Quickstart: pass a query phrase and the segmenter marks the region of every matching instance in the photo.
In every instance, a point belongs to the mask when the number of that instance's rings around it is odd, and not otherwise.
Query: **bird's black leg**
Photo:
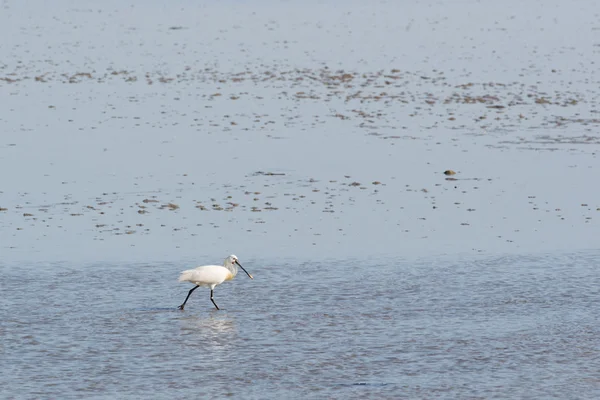
[[[199,287],[199,285],[196,286],[190,290],[183,304],[178,307],[180,310],[184,310],[184,307],[193,291]]]
[[[215,302],[213,298],[213,289],[211,289],[210,296],[210,298],[212,302],[215,306],[217,310],[220,310],[216,303]]]

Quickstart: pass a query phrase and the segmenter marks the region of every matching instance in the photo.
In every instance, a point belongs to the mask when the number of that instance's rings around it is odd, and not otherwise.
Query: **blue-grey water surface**
[[[176,309],[192,286],[176,282],[178,273],[189,265],[169,264],[1,264],[2,288],[0,398],[262,398],[362,398],[546,398],[597,398],[600,394],[600,330],[598,252],[579,253],[520,256],[415,260],[391,259],[284,261],[272,259],[241,260],[255,281],[242,274],[215,289],[215,298],[222,310],[214,310],[205,287],[194,292],[184,312]]]

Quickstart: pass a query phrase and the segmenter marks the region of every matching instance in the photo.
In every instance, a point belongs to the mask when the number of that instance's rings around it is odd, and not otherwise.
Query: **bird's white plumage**
[[[217,285],[234,277],[233,272],[223,266],[213,265],[202,266],[181,272],[179,279],[179,282],[188,281],[197,285],[201,286],[214,288]]]

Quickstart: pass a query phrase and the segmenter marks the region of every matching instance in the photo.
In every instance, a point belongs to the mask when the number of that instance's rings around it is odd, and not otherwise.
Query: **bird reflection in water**
[[[219,316],[186,315],[180,318],[181,328],[182,334],[188,336],[184,342],[186,346],[215,351],[224,350],[233,345],[237,338],[237,330],[235,320],[229,317]]]

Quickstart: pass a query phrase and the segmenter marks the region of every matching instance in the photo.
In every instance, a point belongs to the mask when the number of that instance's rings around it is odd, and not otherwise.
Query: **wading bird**
[[[183,304],[179,306],[179,310],[184,310],[185,305],[194,290],[201,286],[210,287],[210,299],[218,311],[219,309],[213,298],[213,291],[215,287],[225,281],[232,280],[238,273],[238,266],[252,279],[254,278],[241,266],[236,255],[231,255],[225,259],[223,266],[213,265],[200,266],[196,268],[184,271],[182,271],[178,281],[181,282],[188,281],[197,285],[190,290]]]

